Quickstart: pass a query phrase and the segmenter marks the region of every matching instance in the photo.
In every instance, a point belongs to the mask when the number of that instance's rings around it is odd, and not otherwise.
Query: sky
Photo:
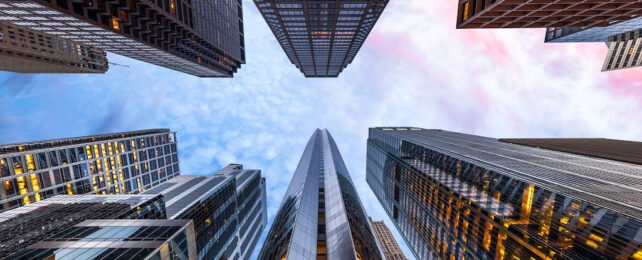
[[[105,75],[35,75],[0,72],[0,144],[155,128],[167,128],[177,132],[181,175],[210,174],[230,163],[242,163],[246,169],[261,169],[267,181],[269,225],[273,219],[308,139],[316,128],[327,128],[335,139],[368,214],[375,219],[385,219],[407,256],[414,259],[365,181],[366,141],[369,126],[408,126],[441,129],[493,137],[600,137],[642,141],[642,68],[600,73],[607,48],[604,43],[544,43],[544,29],[455,30],[456,1],[395,0],[391,1],[353,62],[335,79],[306,79],[289,61],[251,0],[243,0],[247,62],[232,79],[203,79],[113,54],[108,55],[109,61],[130,67],[112,66]]]

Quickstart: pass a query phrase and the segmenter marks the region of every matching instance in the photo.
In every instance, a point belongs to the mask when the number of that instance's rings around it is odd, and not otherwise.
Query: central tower
[[[364,210],[338,149],[330,133],[326,130],[317,129],[309,140],[267,237],[258,259],[382,259]]]

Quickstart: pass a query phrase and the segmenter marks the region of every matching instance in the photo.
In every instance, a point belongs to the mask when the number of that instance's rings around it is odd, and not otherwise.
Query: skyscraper
[[[0,194],[1,212],[5,211],[60,194],[125,194],[141,192],[179,175],[179,169],[175,133],[165,129],[146,130],[34,142],[0,145],[0,176],[2,183]]]
[[[501,140],[444,131],[402,127],[370,128],[367,151],[367,182],[418,259],[434,258],[533,259],[642,259],[642,182],[642,165],[624,162],[628,155],[613,142],[586,144],[592,142],[604,142],[599,140],[566,143],[559,141],[549,142],[529,141],[533,147],[508,143],[518,140]],[[640,151],[641,143],[629,143],[637,146]]]
[[[642,11],[642,6],[636,1],[593,0],[589,3],[580,1],[567,2],[562,0],[524,1],[499,0],[495,1],[475,0],[460,0],[458,3],[457,28],[535,28],[558,27],[603,27],[615,23],[628,20],[637,17]]]
[[[142,194],[162,194],[166,199],[165,203],[168,219],[193,219],[196,235],[196,247],[199,259],[249,259],[267,222],[267,211],[265,179],[261,177],[261,170],[243,169],[242,165],[231,164],[215,174],[207,176],[179,176],[145,192]]]
[[[611,36],[609,38],[609,51],[603,65],[602,71],[607,71],[642,66],[642,39],[641,35],[642,29],[639,29],[628,32]]]
[[[27,73],[103,73],[107,71],[108,65],[105,52],[96,48],[91,47],[52,35],[45,34],[39,31],[33,30],[27,28],[0,22],[0,70]]]
[[[254,0],[258,8],[291,62],[307,77],[337,77],[347,65],[351,63],[386,6],[389,0],[357,0],[348,2],[332,1],[327,0],[306,2],[302,1]]]
[[[158,195],[60,195],[9,211],[0,213],[0,248],[0,256],[10,255],[52,236],[88,219],[165,219],[166,215],[163,196]]]
[[[245,61],[242,9],[242,0],[217,1],[187,0],[178,0],[102,1],[98,0],[76,1],[22,0],[3,0],[0,4],[0,20],[70,40],[90,46],[200,77],[230,77]]]
[[[367,217],[335,142],[328,131],[317,129],[309,140],[265,241],[258,259],[288,259],[292,260],[321,259],[382,259],[373,234],[369,226]]]
[[[373,221],[369,216],[368,218],[380,248],[386,260],[407,260],[396,241],[391,232],[387,226],[384,221]]]
[[[196,260],[195,234],[192,220],[130,220],[99,219],[84,221],[11,255],[6,259],[29,260],[73,259],[94,260],[168,259],[183,259]]]

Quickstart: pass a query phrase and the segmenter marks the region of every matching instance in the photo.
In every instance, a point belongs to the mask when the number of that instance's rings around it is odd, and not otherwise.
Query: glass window
[[[1,177],[5,177],[10,176],[10,172],[7,164],[6,159],[0,159],[0,175]]]

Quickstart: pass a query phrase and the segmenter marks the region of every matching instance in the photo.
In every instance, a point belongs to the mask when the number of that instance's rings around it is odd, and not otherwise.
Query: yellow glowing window
[[[174,2],[174,0],[170,0],[170,12],[172,16],[176,16],[175,0]]]
[[[327,253],[326,242],[324,241],[317,241],[317,254],[325,254]]]
[[[72,195],[73,194],[73,190],[72,189],[71,184],[67,184],[67,188],[68,194]]]
[[[38,191],[39,189],[39,182],[36,174],[32,174],[30,177],[33,189],[33,191]]]
[[[603,238],[595,234],[591,233],[589,236],[589,238],[598,242],[602,242],[603,240]]]
[[[595,244],[595,242],[591,240],[587,240],[586,243],[586,244],[595,249],[597,249],[598,246],[596,242]]]
[[[211,223],[210,219],[208,218],[206,218],[205,221],[208,225]]]
[[[40,201],[41,196],[39,195],[41,194],[37,193],[34,195],[35,199],[36,202]]]
[[[120,30],[120,28],[118,20],[116,17],[112,16],[112,19],[113,29],[118,30]]]
[[[560,222],[564,224],[568,224],[569,223],[569,219],[568,217],[564,217],[560,219]]]
[[[25,157],[27,165],[28,172],[29,171],[33,171],[35,170],[35,166],[32,154],[26,154]]]
[[[633,54],[634,50],[634,46],[632,46],[631,48],[630,46],[629,53],[629,54]]]
[[[632,258],[636,260],[642,260],[642,250],[638,250],[635,254],[633,254]]]
[[[23,198],[23,201],[25,205],[29,204],[31,203],[30,198],[31,197],[27,196]]]
[[[466,21],[468,18],[469,6],[469,2],[467,2],[464,4],[463,17],[463,21]]]

